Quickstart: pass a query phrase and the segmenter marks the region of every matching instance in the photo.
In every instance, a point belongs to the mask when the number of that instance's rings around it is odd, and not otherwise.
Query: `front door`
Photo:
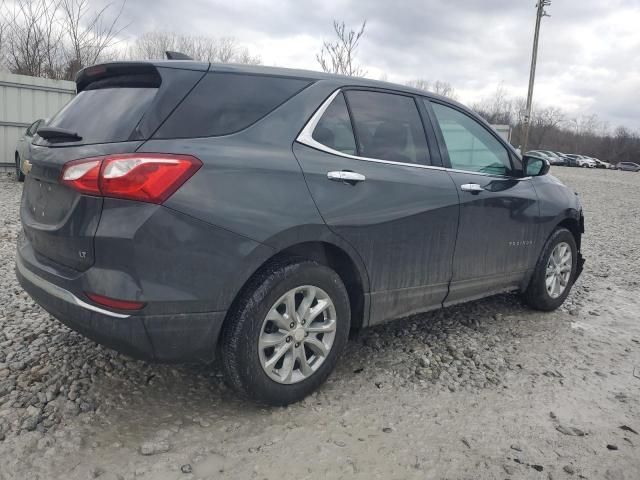
[[[430,151],[416,100],[411,96],[367,90],[349,90],[334,93],[311,120],[294,146],[294,152],[301,165],[312,195],[324,220],[332,230],[350,243],[362,257],[368,271],[371,289],[370,324],[440,306],[447,293],[458,220],[458,195],[447,171],[430,166]]]
[[[460,110],[445,104],[431,102],[433,110],[446,151],[445,160],[451,168],[449,174],[457,189],[460,199],[460,221],[454,257],[451,287],[445,305],[484,296],[489,293],[519,286],[528,271],[534,264],[538,229],[539,207],[537,195],[530,179],[524,178],[513,164],[515,160],[498,138],[478,121]]]

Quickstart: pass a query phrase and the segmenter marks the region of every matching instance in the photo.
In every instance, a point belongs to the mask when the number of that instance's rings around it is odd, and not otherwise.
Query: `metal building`
[[[16,143],[27,127],[38,119],[51,117],[67,103],[75,95],[75,83],[70,81],[53,80],[22,75],[0,72],[0,170],[9,167],[13,168]]]

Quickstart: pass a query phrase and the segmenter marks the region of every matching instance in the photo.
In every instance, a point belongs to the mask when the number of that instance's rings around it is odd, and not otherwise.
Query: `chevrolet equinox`
[[[346,344],[350,330],[507,291],[519,290],[530,307],[550,311],[562,304],[583,266],[580,245],[584,222],[579,197],[550,174],[546,159],[519,155],[478,115],[452,100],[418,90],[388,83],[298,70],[168,60],[164,61],[107,63],[86,68],[77,76],[77,95],[33,137],[21,206],[22,231],[18,239],[16,269],[20,283],[36,302],[67,326],[102,344],[138,358],[167,362],[206,361],[219,358],[228,383],[240,394],[266,404],[284,405],[301,399],[325,382]]]

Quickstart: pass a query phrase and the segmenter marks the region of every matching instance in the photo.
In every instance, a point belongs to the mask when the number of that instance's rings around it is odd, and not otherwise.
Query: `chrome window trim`
[[[16,260],[16,265],[19,272],[24,278],[51,295],[59,299],[98,313],[112,317],[122,319],[131,317],[130,315],[117,313],[86,303],[72,293],[46,280],[27,269],[18,257]]]
[[[492,174],[462,170],[438,166],[392,161],[352,155],[335,150],[313,139],[313,132],[325,112],[333,100],[342,92],[341,87],[332,93],[321,105],[314,114],[308,121],[296,139],[297,142],[318,150],[334,155],[355,160],[385,164],[419,168],[432,170],[436,170],[468,174],[496,178],[505,178],[523,180],[528,179],[532,177],[515,177],[504,175]]]

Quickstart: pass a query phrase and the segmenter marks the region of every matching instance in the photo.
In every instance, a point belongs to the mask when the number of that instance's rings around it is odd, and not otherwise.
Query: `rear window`
[[[148,108],[157,92],[157,88],[97,88],[82,91],[51,119],[47,126],[66,129],[77,133],[83,138],[79,143],[75,141],[73,145],[127,141]]]
[[[412,97],[394,94],[368,91],[347,91],[346,96],[352,115],[360,156],[404,163],[428,163],[429,153],[423,125],[415,102]]]
[[[262,118],[310,84],[308,80],[284,77],[225,73],[209,73],[203,78],[189,95],[156,133],[153,138],[183,138],[227,135],[244,129]]]

